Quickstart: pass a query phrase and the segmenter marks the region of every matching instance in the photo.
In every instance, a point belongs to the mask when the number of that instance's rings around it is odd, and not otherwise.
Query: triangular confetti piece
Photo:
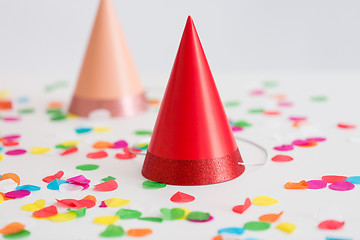
[[[195,197],[191,195],[178,191],[178,192],[173,195],[170,199],[172,202],[178,203],[182,203],[191,202],[195,200]]]
[[[40,218],[46,218],[57,215],[58,213],[57,209],[56,207],[52,205],[53,206],[46,207],[40,210],[33,212],[33,217]]]

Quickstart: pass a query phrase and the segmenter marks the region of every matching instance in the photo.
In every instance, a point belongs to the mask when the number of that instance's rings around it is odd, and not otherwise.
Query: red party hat
[[[244,166],[239,164],[242,160],[219,95],[198,35],[191,17],[189,15],[166,90],[161,105],[144,163],[142,171],[143,176],[153,181],[176,185],[202,185],[223,182],[236,178],[244,172]]]

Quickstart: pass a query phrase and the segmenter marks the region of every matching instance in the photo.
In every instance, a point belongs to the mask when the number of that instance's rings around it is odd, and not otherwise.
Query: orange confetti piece
[[[6,201],[12,199],[12,198],[5,197],[5,193],[1,192],[0,193],[0,194],[2,197],[4,201]]]
[[[63,107],[63,102],[55,101],[51,102],[50,102],[48,106],[49,109],[58,109]]]
[[[21,223],[17,222],[12,222],[14,223],[11,223],[6,226],[0,230],[0,233],[4,235],[8,235],[15,234],[24,230],[25,229],[25,225]]]
[[[213,236],[212,240],[223,240],[222,236],[220,235],[218,235],[214,237]]]
[[[105,141],[99,141],[97,142],[93,145],[94,150],[95,149],[104,149],[113,147],[114,145],[113,143]]]
[[[140,229],[131,229],[127,231],[127,235],[129,236],[136,237],[142,237],[146,236],[150,234],[152,234],[152,230],[147,228],[144,228]]]
[[[148,100],[148,103],[151,105],[159,105],[160,104],[160,100],[154,99],[150,99],[152,100]]]
[[[97,201],[96,197],[92,195],[88,195],[81,200],[90,200],[95,202],[96,203]]]
[[[277,95],[272,95],[271,97],[277,100],[282,101],[286,100],[287,98],[288,97],[284,94],[275,94]]]
[[[272,223],[276,222],[283,213],[283,211],[278,214],[266,214],[259,217],[259,220],[263,222],[268,222]]]
[[[4,174],[0,177],[0,181],[3,180],[7,179],[11,179],[19,185],[20,185],[20,178],[17,174],[13,173],[6,173]]]
[[[302,145],[298,145],[298,147],[312,147],[317,146],[317,142],[312,140],[308,140],[310,141],[306,141],[309,143]]]
[[[291,182],[287,182],[284,186],[285,189],[307,189],[308,187],[308,185],[306,181],[304,180],[300,181],[299,183]]]

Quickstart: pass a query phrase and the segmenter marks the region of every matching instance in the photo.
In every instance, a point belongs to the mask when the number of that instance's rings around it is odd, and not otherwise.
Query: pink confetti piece
[[[320,137],[314,137],[310,138],[307,138],[306,141],[312,141],[321,142],[326,141],[326,138]]]
[[[307,117],[299,116],[293,116],[288,118],[290,119],[288,120],[295,121],[303,121],[307,120]]]
[[[355,185],[352,183],[344,181],[338,181],[340,182],[335,182],[329,185],[329,188],[336,191],[348,191],[354,189]]]
[[[318,227],[319,229],[330,230],[336,230],[340,229],[344,226],[345,222],[344,221],[330,220],[326,220],[319,223]]]
[[[66,180],[69,184],[70,183],[81,185],[85,185],[91,182],[90,181],[90,180],[86,178],[82,175],[78,175],[78,176],[73,177]]]
[[[16,149],[14,150],[10,150],[5,153],[6,155],[10,155],[13,156],[25,154],[27,151],[24,149]]]
[[[233,132],[238,132],[243,130],[243,128],[238,126],[231,126]]]
[[[62,171],[57,172],[56,174],[49,176],[48,176],[44,178],[43,179],[44,182],[49,183],[56,179],[61,179],[61,178],[64,174],[64,172]]]
[[[294,149],[293,145],[280,145],[282,146],[277,146],[272,149],[274,149],[280,151],[289,151]]]
[[[232,210],[236,213],[241,214],[247,210],[251,205],[251,200],[248,198],[247,197],[243,205],[240,205],[234,206]]]
[[[87,154],[87,157],[93,159],[99,159],[107,157],[108,155],[105,151],[101,150],[102,151],[92,152]]]
[[[19,121],[20,119],[20,117],[3,117],[2,120],[10,122]]]
[[[289,156],[285,155],[277,155],[275,156],[271,159],[271,160],[275,162],[288,162],[293,160],[293,158]]]
[[[281,107],[289,107],[293,106],[293,103],[292,102],[282,101],[280,102],[278,102],[278,106]]]
[[[9,135],[2,137],[4,140],[15,140],[20,138],[21,136],[19,134],[15,134],[13,135]]]
[[[31,191],[25,190],[18,190],[14,191],[8,192],[5,194],[5,197],[14,199],[26,197],[26,196],[30,195]]]
[[[308,185],[308,189],[321,189],[326,188],[327,184],[327,182],[323,180],[311,180],[306,182]]]
[[[178,192],[173,195],[170,199],[172,202],[178,203],[182,203],[191,202],[195,200],[195,197],[191,195],[178,191]]]
[[[310,142],[299,139],[295,140],[291,143],[294,145],[299,146],[307,145],[311,143]]]
[[[113,147],[110,147],[116,149],[122,148],[126,148],[128,147],[128,143],[124,140],[121,140],[117,141],[113,143]]]
[[[108,207],[105,202],[106,201],[101,201],[101,204],[98,206],[101,208],[107,208]]]
[[[253,89],[250,93],[251,95],[256,96],[263,95],[265,93],[264,90],[258,89],[254,90]]]

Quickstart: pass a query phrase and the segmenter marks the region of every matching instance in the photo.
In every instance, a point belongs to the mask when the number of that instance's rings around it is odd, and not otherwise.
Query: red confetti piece
[[[37,218],[45,218],[57,215],[58,213],[57,209],[56,207],[52,205],[53,206],[46,207],[40,210],[33,212],[33,216]]]
[[[173,195],[170,199],[172,202],[178,203],[182,203],[191,202],[195,200],[195,197],[191,195],[178,191],[178,192]]]
[[[325,175],[327,176],[322,176],[322,180],[326,181],[328,183],[332,183],[340,181],[344,181],[348,178],[345,176],[329,175]]]
[[[43,177],[43,181],[46,183],[49,183],[56,179],[61,179],[61,178],[64,174],[64,172],[62,171],[57,172],[56,174],[49,176],[48,176],[44,178]]]
[[[78,148],[76,147],[72,147],[68,149],[67,149],[60,154],[62,156],[70,154],[78,151]]]
[[[279,115],[282,113],[279,111],[264,111],[263,113],[264,115],[273,116]]]
[[[241,214],[245,212],[251,205],[251,200],[248,198],[247,197],[244,203],[244,205],[238,205],[233,207],[232,211],[236,213]]]
[[[340,123],[336,125],[339,126],[337,127],[344,129],[352,129],[356,128],[356,125],[347,124],[341,123]]]
[[[13,155],[13,156],[17,155],[21,155],[26,153],[27,151],[23,149],[18,149],[14,150],[11,150],[6,152],[5,154],[8,155]]]
[[[8,147],[15,146],[19,145],[19,142],[12,140],[4,140],[3,142],[3,146]]]
[[[116,158],[121,159],[131,159],[136,157],[137,155],[133,153],[130,152],[129,148],[125,148],[123,149],[124,153],[119,153],[115,155]]]
[[[141,149],[131,148],[131,152],[135,153],[139,153],[143,151]]]
[[[73,199],[64,199],[60,200],[56,199],[57,202],[72,208],[75,208],[80,209],[85,207],[87,208],[91,208],[95,206],[96,204],[96,202],[88,199],[83,199],[79,200]]]
[[[27,196],[30,195],[31,192],[27,190],[18,190],[14,191],[8,192],[5,194],[5,197],[13,199],[22,198]]]
[[[87,157],[93,159],[98,159],[107,157],[109,155],[104,151],[103,150],[99,151],[90,153],[87,154]]]
[[[278,146],[274,147],[275,150],[282,151],[289,151],[294,149],[293,145],[280,145],[282,146]]]
[[[271,159],[271,160],[275,162],[288,162],[293,160],[293,158],[289,156],[285,155],[277,155],[275,156]]]
[[[112,179],[112,180],[107,181],[96,185],[94,186],[94,190],[99,191],[103,191],[103,192],[116,190],[118,187],[118,185],[116,181]]]
[[[340,229],[344,226],[345,222],[344,221],[330,220],[326,220],[324,221],[320,223],[319,222],[318,228],[326,230],[335,230]]]

